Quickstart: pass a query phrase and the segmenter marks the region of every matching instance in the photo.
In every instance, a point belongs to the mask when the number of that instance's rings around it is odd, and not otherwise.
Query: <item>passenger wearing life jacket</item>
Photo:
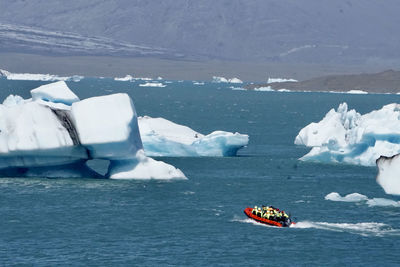
[[[262,217],[262,212],[260,208],[258,208],[257,211],[257,216]]]
[[[252,211],[252,212],[255,216],[257,213],[258,207],[256,206],[255,205]]]

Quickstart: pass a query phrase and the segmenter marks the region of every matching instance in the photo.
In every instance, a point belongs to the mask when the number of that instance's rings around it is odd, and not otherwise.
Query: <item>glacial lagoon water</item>
[[[138,114],[165,118],[206,134],[215,130],[236,131],[250,135],[250,145],[241,151],[238,157],[216,158],[160,158],[182,170],[189,179],[184,181],[151,181],[87,179],[0,178],[0,265],[146,265],[208,266],[213,265],[319,266],[342,265],[360,266],[399,265],[398,254],[400,250],[400,207],[370,207],[364,202],[336,202],[323,199],[328,193],[335,192],[344,195],[357,192],[371,198],[386,198],[399,201],[399,197],[386,195],[375,181],[376,169],[369,167],[303,162],[296,160],[307,152],[307,148],[296,146],[292,143],[299,130],[312,121],[319,121],[330,108],[336,108],[343,101],[362,114],[389,103],[400,102],[400,95],[351,95],[347,94],[254,92],[231,89],[229,84],[207,83],[195,86],[192,81],[166,83],[164,88],[140,87],[141,81],[121,82],[110,79],[88,79],[67,83],[81,99],[97,95],[126,92],[133,98]],[[280,229],[253,223],[244,216],[243,209],[254,204],[270,204],[290,212],[298,223],[293,227]],[[0,82],[0,99],[12,93],[29,98],[29,90],[45,82],[9,81],[3,78]],[[106,168],[105,162],[90,163],[100,171]]]

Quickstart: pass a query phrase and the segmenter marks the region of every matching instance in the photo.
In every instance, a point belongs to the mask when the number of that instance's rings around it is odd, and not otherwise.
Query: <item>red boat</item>
[[[257,222],[273,226],[282,227],[289,227],[291,224],[295,224],[295,222],[292,222],[290,218],[285,221],[278,221],[271,220],[264,218],[260,217],[252,213],[253,208],[247,207],[244,211],[245,214],[250,218],[256,221]]]

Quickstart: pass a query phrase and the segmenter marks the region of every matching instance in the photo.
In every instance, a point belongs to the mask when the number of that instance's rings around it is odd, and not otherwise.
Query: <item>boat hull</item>
[[[290,225],[285,225],[279,222],[273,221],[274,220],[269,220],[265,218],[263,218],[253,214],[252,211],[253,209],[248,207],[248,208],[245,209],[244,212],[248,217],[260,223],[269,225],[279,227],[287,227],[295,223],[290,223]]]

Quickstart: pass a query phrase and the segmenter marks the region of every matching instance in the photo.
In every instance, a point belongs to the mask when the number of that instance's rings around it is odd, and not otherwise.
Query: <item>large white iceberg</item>
[[[331,109],[319,123],[312,123],[303,128],[295,138],[295,144],[300,145],[304,145],[312,148],[310,152],[300,159],[305,160],[324,162],[329,162],[344,163],[368,166],[375,166],[375,161],[381,156],[391,156],[400,153],[400,104],[391,104],[383,106],[380,110],[376,110],[366,114],[362,115],[353,110],[348,110],[347,103],[341,103],[336,111]]]
[[[188,127],[178,124],[162,118],[153,118],[145,116],[138,118],[139,127],[145,152],[149,156],[235,156],[238,150],[248,144],[248,135],[221,131],[215,131],[208,135],[204,135],[193,130]]]
[[[69,89],[63,81],[32,90],[32,99],[24,100],[18,96],[9,96],[0,107],[0,171],[3,175],[22,176],[34,176],[57,177],[61,176],[74,177],[101,176],[89,168],[86,162],[92,159],[104,159],[110,161],[106,177],[113,178],[160,179],[185,178],[184,174],[179,170],[168,164],[148,158],[144,153],[137,122],[137,115],[131,99],[127,94],[116,94],[90,98],[80,101]]]
[[[61,76],[50,74],[42,74],[22,73],[14,73],[4,70],[0,70],[0,77],[6,77],[7,80],[20,80],[41,81],[71,81],[78,82],[84,78],[85,77],[77,75],[69,76]]]

